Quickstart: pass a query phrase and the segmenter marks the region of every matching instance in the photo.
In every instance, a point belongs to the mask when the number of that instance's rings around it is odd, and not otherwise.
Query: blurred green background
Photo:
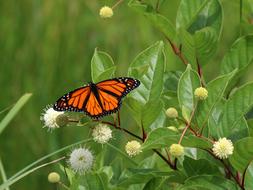
[[[125,76],[127,72],[127,67],[138,53],[156,41],[164,38],[146,20],[143,16],[130,9],[125,1],[115,9],[113,18],[105,20],[100,18],[98,12],[102,5],[113,5],[116,1],[92,0],[10,0],[6,1],[2,0],[0,4],[0,85],[1,89],[0,98],[0,111],[16,102],[20,96],[26,92],[30,92],[34,95],[28,103],[9,125],[1,135],[0,140],[0,152],[8,177],[35,160],[61,147],[85,138],[89,135],[89,129],[80,127],[66,128],[51,133],[42,128],[43,124],[40,120],[40,116],[46,105],[53,103],[61,95],[90,81],[90,62],[95,48],[105,51],[112,56],[117,66],[117,76]],[[218,51],[214,58],[202,69],[207,81],[218,75],[219,63],[224,54],[235,40],[242,34],[252,32],[252,27],[240,25],[240,0],[221,0],[224,10],[224,25]],[[11,189],[41,189],[42,184],[44,189],[54,189],[52,185],[47,182],[47,174],[53,167],[47,167],[36,172],[13,185]],[[159,11],[174,23],[175,21],[177,8],[180,2],[179,0],[164,0]],[[184,70],[184,65],[170,51],[167,56],[167,70]],[[252,18],[251,9],[248,5],[243,10],[243,22],[247,23]],[[123,126],[134,131],[134,126],[131,122],[125,123],[123,114]],[[249,72],[244,81],[252,78]],[[0,114],[0,119],[4,118],[6,112]],[[157,0],[148,0],[155,5]],[[253,4],[253,0],[249,0]]]

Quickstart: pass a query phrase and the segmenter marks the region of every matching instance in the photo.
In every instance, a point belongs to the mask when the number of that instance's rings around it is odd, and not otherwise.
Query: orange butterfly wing
[[[121,104],[121,99],[132,90],[138,87],[141,84],[138,80],[127,77],[122,77],[120,78],[116,78],[103,81],[96,84],[90,82],[89,86],[82,87],[70,92],[59,99],[54,105],[54,109],[58,111],[72,111],[79,112],[83,111],[92,118],[98,118],[109,114],[114,113],[120,108]]]
[[[120,108],[121,104],[121,99],[125,96],[132,90],[136,88],[141,84],[138,80],[127,77],[119,77],[121,78],[116,78],[108,80],[103,81],[96,84],[96,86],[98,90],[99,97],[101,104],[102,109],[104,110],[103,115],[106,115],[111,113],[115,113]]]
[[[81,112],[84,110],[84,106],[85,102],[87,102],[90,95],[91,91],[89,86],[85,86],[74,90],[66,94],[57,100],[53,107],[56,111],[70,111]]]

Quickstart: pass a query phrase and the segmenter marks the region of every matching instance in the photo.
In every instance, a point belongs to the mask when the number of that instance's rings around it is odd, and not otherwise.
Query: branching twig
[[[199,102],[197,102],[191,114],[189,121],[187,123],[186,127],[184,129],[178,142],[178,144],[182,144],[181,143],[186,132],[189,127],[190,127],[191,123],[192,120],[196,110],[198,103]]]
[[[179,57],[182,62],[186,65],[188,64],[188,62],[184,57],[181,51],[181,48],[179,48],[173,43],[172,42],[169,38],[165,36],[166,39],[170,44],[172,48],[174,53]]]

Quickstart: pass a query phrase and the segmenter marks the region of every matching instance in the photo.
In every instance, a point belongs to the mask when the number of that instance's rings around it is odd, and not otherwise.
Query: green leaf
[[[253,179],[252,181],[253,177],[253,163],[252,161],[248,167],[245,177],[245,189],[253,189]]]
[[[227,189],[232,190],[236,190],[239,188],[233,182],[223,177],[211,175],[202,175],[198,176],[194,176],[186,180],[184,185],[181,189],[180,187],[179,190],[185,190],[193,189],[200,190],[198,189],[215,190],[222,190]],[[197,187],[199,188],[196,188]]]
[[[141,85],[128,96],[126,103],[128,108],[132,115],[136,120],[139,126],[141,126],[141,123],[145,121],[144,127],[147,128],[156,120],[161,116],[157,112],[156,117],[152,117],[148,118],[150,115],[155,113],[152,109],[147,110],[147,106],[152,104],[160,98],[163,90],[163,80],[164,62],[165,60],[163,52],[163,42],[158,42],[153,45],[138,55],[132,63],[129,68],[129,75],[141,81]],[[160,102],[158,107],[152,107],[161,114],[162,105]],[[162,122],[163,118],[158,120]]]
[[[136,99],[144,105],[149,101],[156,100],[160,98],[163,88],[163,80],[164,62],[165,60],[163,52],[164,45],[162,41],[156,43],[139,54],[131,64],[128,71],[129,75],[140,80],[141,84],[138,88],[131,93],[130,96],[135,98]],[[143,68],[147,68],[144,73]]]
[[[169,71],[165,73],[164,74],[164,93],[172,91],[175,92],[177,92],[178,84],[180,78],[182,74],[182,71]]]
[[[222,74],[231,72],[232,71],[235,69],[239,69],[238,70],[237,78],[242,75],[244,70],[248,68],[253,59],[253,53],[252,55],[253,49],[253,35],[247,35],[236,40],[229,51],[227,52],[222,61],[221,66],[221,72]]]
[[[211,57],[215,55],[217,49],[218,41],[218,37],[216,32],[213,28],[209,27],[207,27],[197,31],[194,35],[195,50],[195,54],[199,64],[203,66],[204,65],[211,59]]]
[[[153,169],[128,169],[124,171],[123,171],[122,175],[119,180],[117,184],[117,186],[126,186],[134,184],[145,183],[155,177],[169,176],[170,172],[163,172]]]
[[[144,129],[148,129],[149,126],[152,129],[159,128],[157,127],[162,127],[165,121],[166,116],[165,115],[163,108],[164,106],[161,100],[157,100],[159,101],[155,101],[149,102],[144,106],[142,114],[142,122]],[[157,122],[154,121],[158,120],[157,121]]]
[[[182,48],[181,49],[182,53],[191,64],[194,65],[200,64],[202,66],[208,63],[212,56],[216,53],[218,41],[218,37],[214,29],[210,27],[207,27],[197,31],[193,34],[191,34],[184,29],[180,29],[179,31],[181,43]]]
[[[91,73],[92,81],[96,83],[97,82],[110,78],[112,78],[114,75],[116,68],[111,57],[111,56],[104,52],[100,51],[99,52],[96,48],[95,51],[91,61]]]
[[[249,136],[253,137],[253,119],[249,119],[248,121],[247,119],[247,123],[249,128]]]
[[[181,134],[180,135],[175,132],[172,131],[167,128],[157,128],[149,133],[146,140],[145,141],[142,146],[143,151],[148,150],[155,148],[158,148],[169,147],[171,144],[178,143],[178,142],[180,138]],[[183,139],[182,144],[183,146],[190,147],[203,148],[201,149],[209,148],[213,145],[209,142],[200,138],[193,136],[185,136]]]
[[[221,32],[222,19],[223,15],[222,8],[220,3],[219,0],[196,0],[192,1],[186,0],[181,0],[178,10],[176,21],[176,25],[177,29],[182,28],[186,29],[186,30],[192,34],[193,34],[198,30],[202,29],[206,27],[210,27],[214,29],[216,33],[217,36],[219,36]]]
[[[225,75],[220,76],[213,80],[208,83],[206,89],[207,87],[208,93],[208,98],[204,101],[200,101],[198,105],[198,107],[195,113],[199,128],[201,128],[205,125],[206,125],[209,118],[212,113],[213,110],[217,104],[222,98],[226,88],[230,80],[234,75],[236,71],[234,71],[230,73]]]
[[[166,182],[166,178],[162,177],[155,177],[157,178],[152,178],[151,180],[147,182],[143,189],[144,190],[167,190],[168,188],[168,184],[164,182]]]
[[[217,128],[218,129],[218,133],[220,137],[224,137],[224,136],[228,137],[231,135],[241,131],[242,129],[243,128],[237,127],[238,122],[242,121],[242,118],[243,120],[245,114],[253,107],[253,83],[249,83],[237,89],[237,90],[229,99],[224,105],[221,114],[222,112],[221,116],[218,121],[219,125]]]
[[[82,176],[74,178],[73,181],[72,185],[70,187],[71,190],[81,189],[90,190],[99,190],[104,189],[102,190],[107,190],[112,189],[109,187],[108,176],[103,172],[96,172],[92,173],[88,173]]]
[[[196,103],[196,100],[194,94],[194,90],[199,87],[201,86],[200,83],[200,81],[197,73],[191,69],[191,67],[188,63],[188,65],[185,72],[182,74],[178,84],[178,98],[179,104],[183,112],[184,113],[186,113],[186,115],[184,114],[182,115],[185,115],[186,119],[190,117],[190,115],[193,110]]]
[[[252,150],[253,144],[253,137],[248,137],[238,140],[234,145],[234,151],[232,155],[232,156],[229,157],[229,160],[233,167],[240,172],[243,173],[245,169],[249,166],[250,162],[252,162],[253,158],[253,148]]]
[[[200,159],[196,160],[186,156],[184,157],[183,166],[186,173],[189,177],[192,176],[206,174],[215,175],[213,174],[218,174],[220,173],[218,167],[214,165],[209,161],[205,159]],[[208,167],[208,171],[207,169]]]
[[[151,23],[155,27],[168,38],[172,41],[174,41],[176,37],[176,33],[175,28],[171,22],[165,17],[157,13],[146,13],[145,15],[146,17]]]
[[[17,102],[14,106],[3,119],[0,123],[0,135],[6,127],[11,121],[20,110],[26,103],[31,97],[32,95],[31,93],[27,93],[23,95]]]
[[[129,7],[135,10],[140,13],[142,13],[148,10],[148,7],[151,6],[145,3],[143,3],[137,0],[130,0],[128,4]]]

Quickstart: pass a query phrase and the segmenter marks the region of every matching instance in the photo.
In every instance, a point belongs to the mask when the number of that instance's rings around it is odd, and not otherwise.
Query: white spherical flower
[[[212,150],[215,156],[216,156],[221,159],[225,159],[229,156],[233,154],[234,147],[232,141],[226,138],[221,138],[213,144],[213,146]]]
[[[196,88],[194,92],[194,95],[201,100],[205,100],[208,96],[208,92],[206,88],[200,87],[198,88]]]
[[[68,161],[69,164],[72,170],[77,173],[82,174],[90,169],[91,169],[93,162],[94,157],[93,156],[89,149],[84,148],[80,147],[75,149],[71,152],[70,157]]]
[[[178,144],[172,144],[169,149],[170,154],[173,156],[178,158],[179,157],[183,155],[184,153],[184,147],[182,145]]]
[[[58,122],[60,121],[56,119],[59,118],[63,116],[64,112],[56,111],[51,107],[47,107],[47,108],[43,110],[45,111],[42,115],[40,119],[44,122],[44,127],[48,127],[48,129],[52,129],[59,128],[61,126],[62,122]],[[66,117],[63,118],[66,119],[67,115]],[[59,120],[63,121],[62,119]]]
[[[103,124],[100,124],[98,125],[93,129],[92,134],[94,141],[99,143],[103,144],[109,141],[112,137],[112,131],[107,125]]]
[[[133,140],[133,141],[128,142],[125,147],[125,150],[130,157],[135,156],[142,152],[141,148],[141,144],[137,141]]]
[[[108,7],[109,6],[105,6],[101,8],[99,13],[102,18],[109,18],[113,16],[113,12],[112,8]]]
[[[177,118],[178,117],[178,113],[176,109],[173,107],[171,107],[166,110],[166,115],[170,118]]]

